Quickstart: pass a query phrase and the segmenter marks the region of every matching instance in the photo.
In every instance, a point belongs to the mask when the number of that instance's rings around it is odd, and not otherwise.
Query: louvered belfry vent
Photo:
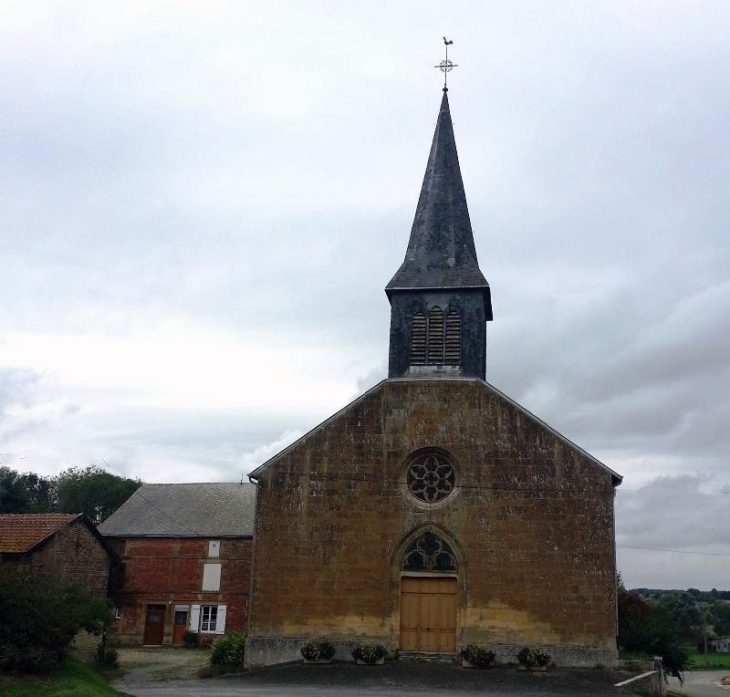
[[[442,365],[444,361],[444,315],[443,310],[437,306],[431,309],[429,314],[428,331],[428,357],[427,362],[431,365]]]
[[[445,364],[450,365],[459,365],[461,358],[461,320],[460,315],[456,310],[452,310],[447,314],[445,337]]]
[[[424,313],[418,312],[413,315],[412,324],[411,347],[411,352],[410,361],[411,365],[422,365],[426,364],[426,317]]]

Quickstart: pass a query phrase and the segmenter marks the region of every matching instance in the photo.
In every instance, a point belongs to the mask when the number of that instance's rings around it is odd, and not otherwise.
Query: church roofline
[[[263,463],[257,468],[247,475],[250,480],[256,482],[261,473],[312,436],[319,430],[325,427],[351,408],[381,388],[385,383],[413,383],[419,381],[436,381],[441,382],[450,380],[462,382],[467,381],[480,383],[531,419],[532,419],[564,443],[584,456],[611,476],[614,488],[622,483],[623,477],[562,434],[514,400],[489,383],[479,378],[432,378],[410,378],[388,378],[381,381],[310,430],[290,445]]]

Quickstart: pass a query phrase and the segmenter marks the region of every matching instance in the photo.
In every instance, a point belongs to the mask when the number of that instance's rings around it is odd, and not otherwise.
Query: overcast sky
[[[480,264],[493,290],[494,321],[488,327],[488,380],[625,477],[617,495],[618,564],[629,586],[730,588],[730,88],[730,2],[541,2],[131,2],[4,2],[0,9],[0,225],[3,264],[0,288],[0,464],[51,475],[66,467],[107,463],[113,472],[158,482],[236,480],[386,375],[389,308],[383,288],[403,259],[440,101],[442,34],[454,40],[449,96]]]

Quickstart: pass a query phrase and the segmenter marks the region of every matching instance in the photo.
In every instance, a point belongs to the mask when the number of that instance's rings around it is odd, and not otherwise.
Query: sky
[[[479,260],[492,289],[494,321],[489,324],[487,380],[625,477],[616,497],[617,564],[628,587],[730,588],[730,195],[730,4],[721,1],[409,2],[38,2],[0,4],[0,465],[48,475],[88,463],[149,482],[236,481],[387,375],[389,309],[384,287],[403,259],[441,97],[443,34],[453,40],[449,98]]]

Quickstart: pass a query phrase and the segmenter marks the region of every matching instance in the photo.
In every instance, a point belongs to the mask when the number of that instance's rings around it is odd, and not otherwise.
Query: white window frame
[[[209,558],[220,558],[220,540],[209,540],[208,555]]]
[[[218,610],[218,605],[201,605],[200,626],[200,633],[216,633]]]
[[[199,632],[207,634],[225,634],[227,607],[224,603],[218,605],[211,605],[193,606],[193,613],[199,615]],[[192,631],[198,631],[197,629]]]

